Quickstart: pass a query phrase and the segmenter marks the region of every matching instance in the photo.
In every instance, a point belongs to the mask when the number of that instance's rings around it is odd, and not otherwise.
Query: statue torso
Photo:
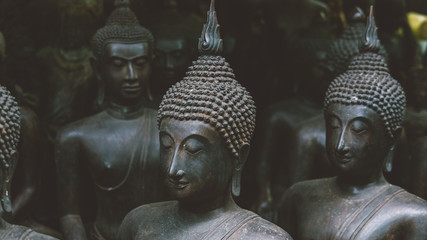
[[[427,203],[419,198],[405,191],[399,187],[388,184],[379,186],[368,194],[358,194],[350,195],[339,191],[335,183],[335,178],[329,178],[303,182],[295,185],[286,193],[284,205],[280,211],[280,225],[286,229],[288,224],[282,225],[282,219],[288,219],[293,236],[299,239],[418,239],[410,236],[420,236],[427,237],[427,230],[421,230],[427,223]]]
[[[255,214],[249,211],[238,208],[223,214],[217,218],[190,224],[185,222],[178,214],[178,201],[171,201],[151,204],[139,207],[128,214],[121,227],[119,239],[180,239],[184,240],[219,239],[291,239],[287,233],[278,227]]]
[[[144,109],[141,116],[131,119],[118,119],[111,116],[105,111],[72,124],[75,128],[74,133],[68,133],[75,136],[74,142],[79,152],[80,165],[86,169],[95,188],[97,211],[95,224],[101,234],[108,238],[114,238],[122,220],[129,211],[140,205],[157,201],[163,200],[163,182],[160,174],[159,147],[158,132],[156,124],[156,111],[149,109]]]

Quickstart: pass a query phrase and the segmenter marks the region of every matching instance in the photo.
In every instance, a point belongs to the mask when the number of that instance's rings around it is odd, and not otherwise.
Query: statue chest
[[[96,186],[102,190],[111,191],[119,189],[131,184],[143,184],[143,176],[159,170],[159,145],[157,129],[148,129],[141,124],[141,121],[132,121],[125,124],[116,124],[108,128],[104,128],[86,140],[83,151],[84,151],[85,164],[94,181]]]
[[[300,213],[298,223],[298,238],[301,239],[366,239],[387,239],[388,230],[395,224],[390,216],[393,215],[392,210],[388,206],[390,200],[394,195],[400,193],[391,191],[388,193],[381,188],[379,192],[375,197],[356,200],[351,200],[343,198],[335,198],[333,197],[321,199],[304,204],[304,209],[299,209]]]

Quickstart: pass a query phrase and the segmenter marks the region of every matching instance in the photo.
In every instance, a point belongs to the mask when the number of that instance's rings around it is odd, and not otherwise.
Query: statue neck
[[[382,172],[380,172],[380,173],[377,177],[370,179],[366,181],[356,180],[353,179],[355,178],[349,178],[345,176],[339,176],[336,178],[336,182],[339,189],[345,193],[354,195],[358,194],[365,193],[372,191],[376,191],[377,187],[387,184],[387,181],[386,181]]]
[[[136,104],[124,106],[110,101],[107,106],[106,111],[109,115],[115,118],[119,119],[128,120],[137,118],[141,116],[144,109],[141,102],[139,102]]]
[[[177,213],[180,218],[185,222],[189,224],[195,224],[199,222],[206,222],[212,220],[217,219],[222,216],[227,215],[226,213],[234,210],[240,209],[239,208],[232,197],[230,192],[226,197],[222,196],[211,201],[204,201],[201,203],[190,203],[178,202],[178,209]]]

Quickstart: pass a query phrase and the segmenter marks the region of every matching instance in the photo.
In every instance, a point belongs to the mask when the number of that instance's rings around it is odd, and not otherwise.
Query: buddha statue
[[[65,239],[86,239],[84,224],[88,223],[91,219],[81,217],[94,214],[95,218],[90,234],[91,239],[114,239],[121,222],[128,212],[139,205],[164,200],[164,193],[163,183],[160,179],[160,169],[158,131],[155,124],[157,112],[143,106],[150,77],[154,38],[150,31],[139,24],[136,17],[129,7],[129,0],[116,0],[116,8],[109,17],[105,26],[97,31],[92,40],[94,56],[91,60],[94,73],[103,86],[104,98],[106,109],[96,114],[69,124],[58,133],[55,148],[55,158],[57,167],[59,204],[61,226]],[[82,210],[92,203],[97,212],[91,214]]]
[[[1,185],[0,189],[1,195],[1,216],[12,212],[11,191],[12,178],[17,162],[18,153],[17,150],[20,134],[20,116],[21,114],[17,103],[15,99],[5,87],[0,86],[0,124],[3,130],[0,134],[0,169],[1,167],[0,175]],[[20,239],[31,240],[54,240],[55,238],[35,232],[28,228],[21,226],[10,224],[0,217],[0,239],[16,240]]]
[[[296,239],[425,239],[427,235],[427,202],[386,181],[382,171],[383,167],[389,168],[391,163],[388,156],[394,147],[401,131],[401,126],[405,113],[406,98],[402,87],[390,74],[385,60],[378,52],[380,47],[371,8],[367,29],[360,43],[360,54],[354,58],[345,72],[334,79],[327,90],[324,103],[326,128],[326,151],[331,164],[337,173],[335,177],[300,182],[288,189],[281,200],[279,207],[279,225],[286,228]]]
[[[42,170],[41,165],[43,165],[40,148],[40,130],[38,117],[28,100],[29,94],[25,93],[15,81],[5,76],[1,70],[0,71],[0,84],[7,88],[9,88],[19,104],[20,120],[20,139],[17,148],[19,155],[15,168],[12,180],[11,192],[10,192],[12,204],[12,213],[4,216],[9,222],[30,227],[38,232],[42,232],[46,234],[58,236],[57,233],[36,221],[34,207],[35,205],[39,206],[37,202],[39,200],[38,195],[40,195]],[[5,56],[6,41],[0,34],[0,56]],[[3,60],[8,61],[0,57],[0,69],[4,67]]]
[[[319,14],[319,18],[312,23],[316,25],[310,27],[310,31],[299,38],[293,47],[299,52],[298,56],[293,57],[295,61],[294,66],[295,78],[293,86],[293,96],[270,105],[263,110],[260,118],[258,131],[255,140],[259,147],[255,153],[257,162],[257,181],[260,193],[257,200],[256,207],[257,213],[269,220],[273,219],[273,208],[274,202],[278,200],[286,188],[287,176],[286,172],[288,168],[291,139],[293,133],[298,127],[300,123],[322,113],[321,99],[323,96],[318,92],[324,88],[324,92],[329,84],[330,74],[326,66],[326,52],[332,41],[332,34],[326,18]]]
[[[222,46],[214,6],[215,1],[211,1],[207,24],[205,24],[199,43],[200,56],[189,69],[184,79],[171,87],[163,98],[158,115],[161,161],[165,163],[164,170],[170,194],[178,200],[155,203],[141,206],[128,213],[119,230],[118,239],[254,239],[292,239],[286,232],[255,214],[237,206],[232,197],[240,195],[240,180],[243,166],[248,154],[250,141],[255,125],[255,106],[251,96],[235,79],[233,71],[223,57],[219,56]]]
[[[427,200],[427,187],[426,183],[427,175],[427,122],[427,66],[425,66],[415,71],[409,87],[409,94],[407,95],[413,97],[408,99],[408,105],[406,117],[403,123],[406,139],[405,138],[406,151],[402,158],[401,164],[395,168],[397,170],[393,177],[400,181],[407,187],[410,192]]]
[[[96,29],[95,28],[97,18],[90,7],[83,3],[77,3],[69,1],[59,1],[60,23],[60,30],[59,41],[54,45],[43,48],[37,54],[42,68],[45,72],[45,78],[40,80],[45,89],[41,97],[41,116],[43,124],[43,129],[48,137],[49,143],[53,144],[59,129],[67,124],[89,115],[92,111],[90,103],[95,100],[90,97],[96,94],[92,91],[95,85],[94,81],[93,72],[90,65],[90,58],[93,57],[92,52],[88,45],[91,36]]]
[[[347,21],[349,25],[345,28],[343,32],[339,38],[331,44],[327,53],[327,66],[332,73],[332,76],[335,77],[344,72],[347,68],[352,58],[358,54],[358,44],[360,37],[363,33],[365,29],[365,22],[366,17],[363,10],[359,6],[355,6],[350,13]],[[387,52],[381,44],[380,52],[383,56],[387,57]]]
[[[150,87],[153,98],[157,106],[160,102],[162,96],[166,93],[167,89],[180,80],[184,75],[186,69],[196,54],[197,37],[203,25],[202,18],[193,14],[183,14],[179,12],[174,8],[169,8],[164,13],[157,16],[153,24],[150,28],[156,40],[154,45],[155,57],[153,61],[153,80]]]
[[[325,148],[325,123],[323,114],[320,114],[304,121],[297,126],[291,137],[290,141],[291,145],[289,155],[289,164],[285,174],[288,180],[282,184],[285,189],[300,181],[311,179],[326,177],[331,177],[334,173],[332,168],[329,164]],[[360,38],[363,34],[365,27],[361,20],[365,18],[364,12],[358,6],[354,6],[348,16],[348,21],[349,25],[345,28],[341,36],[329,46],[326,56],[326,65],[331,73],[331,77],[335,77],[343,73],[347,68],[353,57],[357,55],[358,51],[358,43]],[[379,54],[386,58],[388,57],[384,47],[380,46]]]
[[[45,172],[42,176],[42,185],[39,204],[38,202],[37,218],[47,221],[57,221],[57,199],[55,174],[54,146],[57,133],[61,128],[70,123],[90,115],[95,107],[95,78],[90,63],[90,59],[93,55],[89,46],[90,38],[96,29],[96,21],[100,14],[97,8],[102,6],[92,6],[89,1],[74,1],[65,0],[55,2],[58,8],[60,29],[58,34],[57,41],[42,48],[36,54],[40,71],[38,83],[43,90],[39,95],[40,102],[38,111],[40,119],[40,128],[43,138],[41,142],[42,154],[45,160],[43,168]]]

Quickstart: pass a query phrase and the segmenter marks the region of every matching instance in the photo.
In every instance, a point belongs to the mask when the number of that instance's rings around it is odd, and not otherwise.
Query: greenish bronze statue
[[[97,31],[92,40],[92,47],[95,58],[91,59],[94,73],[101,85],[99,102],[106,108],[99,113],[67,125],[58,135],[56,142],[55,153],[58,181],[59,205],[61,217],[61,226],[65,239],[87,239],[84,225],[92,219],[81,219],[89,213],[83,211],[92,202],[95,217],[93,225],[89,226],[91,239],[115,239],[120,223],[128,212],[134,208],[143,204],[165,200],[163,183],[160,177],[160,168],[158,132],[156,125],[156,111],[145,107],[143,103],[147,96],[148,85],[151,78],[151,67],[154,39],[150,31],[139,24],[136,17],[129,7],[129,0],[117,0],[115,9],[109,17],[105,26]]]
[[[154,81],[151,82],[150,87],[154,102],[157,107],[160,102],[162,97],[171,86],[183,78],[186,69],[197,54],[197,38],[203,26],[203,18],[193,14],[184,14],[180,12],[175,8],[169,7],[161,14],[155,17],[154,24],[149,27],[156,40],[154,45],[155,57],[153,61],[153,77]]]
[[[1,214],[12,212],[11,189],[12,180],[14,171],[17,165],[17,161],[18,155],[17,148],[20,136],[20,128],[21,122],[20,117],[21,113],[15,99],[5,87],[0,86],[0,125],[2,129],[0,136],[0,178],[1,184],[0,188],[1,196]],[[0,239],[15,240],[54,240],[55,238],[35,232],[28,228],[21,226],[10,224],[0,217]]]
[[[250,141],[255,125],[255,106],[251,96],[236,80],[231,68],[223,57],[218,56],[222,48],[213,0],[207,22],[199,42],[199,51],[201,55],[191,66],[183,79],[168,90],[161,103],[158,115],[158,123],[160,131],[160,159],[164,164],[165,178],[172,196],[178,200],[144,205],[135,209],[126,216],[119,230],[118,239],[249,239],[292,239],[285,231],[255,214],[237,206],[232,197],[240,195],[240,182],[242,170],[248,155]]]
[[[337,173],[336,177],[305,181],[293,185],[283,196],[279,210],[279,225],[285,228],[297,239],[425,239],[427,235],[427,202],[399,187],[389,184],[383,176],[383,168],[390,168],[391,163],[389,155],[395,146],[401,132],[401,125],[404,119],[406,107],[406,98],[402,87],[390,74],[384,58],[378,53],[380,46],[371,8],[368,25],[360,43],[360,54],[353,59],[346,71],[333,80],[327,91],[324,103],[325,109],[324,115],[326,124],[326,150],[330,163]]]

